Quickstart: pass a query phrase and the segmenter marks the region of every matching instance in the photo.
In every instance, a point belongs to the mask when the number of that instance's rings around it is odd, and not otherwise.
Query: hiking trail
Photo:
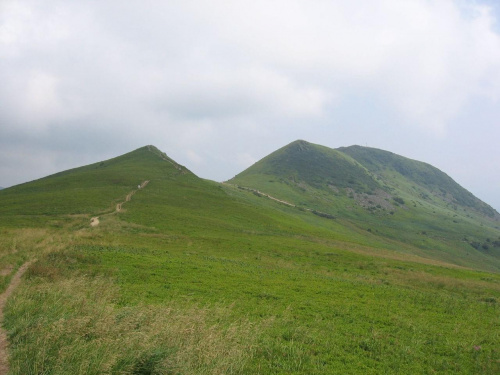
[[[7,374],[9,370],[8,355],[8,341],[7,334],[3,327],[4,307],[5,309],[6,302],[15,289],[20,283],[22,276],[33,261],[28,261],[21,266],[16,273],[12,278],[10,283],[6,290],[0,295],[0,374]]]
[[[144,182],[137,187],[139,188],[132,191],[126,196],[125,201],[121,202],[116,205],[116,209],[113,212],[102,215],[101,216],[113,215],[123,210],[122,209],[123,204],[130,201],[132,197],[137,191],[142,189],[146,187],[150,181],[149,180],[145,180]],[[99,220],[100,216],[96,216],[91,218],[90,225],[91,227],[95,227],[99,225],[100,221]]]
[[[300,207],[292,203],[277,198],[270,195],[259,190],[247,187],[241,186],[236,184],[232,184],[227,182],[222,182],[222,184],[235,187],[239,189],[249,191],[254,193],[258,195],[258,196],[262,196],[277,202],[291,207],[298,208],[299,208],[305,211],[311,212],[319,216],[333,218],[333,216],[327,213],[313,209],[308,208],[304,207]]]

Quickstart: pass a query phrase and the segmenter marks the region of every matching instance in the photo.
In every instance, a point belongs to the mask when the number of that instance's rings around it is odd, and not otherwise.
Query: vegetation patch
[[[296,142],[237,178],[245,188],[200,179],[156,149],[148,146],[129,154],[0,192],[0,280],[4,289],[20,264],[35,259],[6,305],[4,325],[9,334],[11,374],[336,374],[340,373],[405,374],[421,373],[454,374],[500,374],[499,330],[500,324],[500,265],[498,224],[475,207],[460,205],[447,184],[438,193],[434,186],[441,177],[425,166],[369,150],[348,153]],[[133,189],[138,191],[114,215],[100,215],[114,210]],[[90,227],[90,218],[100,214],[99,226]],[[146,188],[136,189],[141,181],[150,181]]]
[[[113,283],[102,277],[91,278],[80,276],[59,279],[53,283],[49,280],[32,282],[10,302],[6,323],[10,328],[10,339],[13,350],[11,361],[13,373],[26,374],[52,372],[71,374],[93,374],[120,373],[125,374],[208,373],[219,374],[240,373],[254,354],[256,343],[269,321],[256,325],[244,319],[233,317],[230,307],[167,304],[162,306],[142,305],[131,307],[117,307],[115,302],[119,292]]]

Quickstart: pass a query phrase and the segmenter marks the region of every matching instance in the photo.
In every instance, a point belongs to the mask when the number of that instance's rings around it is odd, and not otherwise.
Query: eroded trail
[[[101,216],[105,216],[115,214],[121,211],[122,209],[123,204],[130,201],[132,197],[137,191],[146,187],[150,181],[146,180],[147,181],[142,182],[142,184],[138,186],[138,189],[132,191],[126,196],[125,201],[121,202],[116,205],[116,209],[112,212]],[[90,222],[90,226],[94,227],[99,225],[99,217],[92,217]]]
[[[266,193],[260,191],[256,189],[250,188],[228,183],[227,182],[223,182],[223,184],[234,186],[243,190],[245,190],[253,192],[261,196],[263,196],[280,203],[287,205],[287,206],[296,207],[296,205],[292,203],[274,197]]]
[[[21,266],[13,277],[8,287],[0,296],[0,374],[7,374],[9,370],[8,357],[8,343],[6,331],[3,328],[3,324],[4,308],[7,300],[19,284],[22,276],[33,261],[29,261]]]
[[[250,191],[257,194],[257,195],[267,197],[267,198],[285,205],[292,207],[298,207],[295,204],[279,199],[261,191],[252,188],[240,186],[235,184],[231,184],[227,182],[221,182],[224,184],[236,187],[243,190]],[[302,209],[306,211],[312,212],[317,215],[330,218],[334,218],[332,215],[324,212],[312,209],[305,207],[299,207]]]

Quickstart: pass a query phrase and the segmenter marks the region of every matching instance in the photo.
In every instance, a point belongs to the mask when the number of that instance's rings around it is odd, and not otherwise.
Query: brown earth
[[[16,288],[20,283],[22,275],[23,275],[31,263],[32,262],[27,262],[21,266],[13,277],[8,287],[0,296],[0,324],[3,325],[4,308],[7,300]],[[0,326],[0,374],[7,374],[9,370],[8,355],[8,341],[6,332],[3,328],[3,326]]]
[[[116,209],[112,212],[101,216],[103,216],[115,214],[121,211],[122,209],[123,204],[130,201],[132,197],[136,192],[138,190],[145,188],[149,182],[149,180],[145,180],[142,184],[138,186],[138,189],[132,191],[126,196],[125,201],[121,202],[116,205]],[[94,227],[99,225],[99,217],[92,217],[90,222],[90,226]]]

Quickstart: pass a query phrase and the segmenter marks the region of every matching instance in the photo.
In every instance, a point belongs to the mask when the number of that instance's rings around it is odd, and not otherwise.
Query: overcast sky
[[[333,148],[355,144],[379,148],[432,164],[448,174],[468,190],[500,211],[500,7],[495,0],[293,0],[211,1],[0,0],[0,185],[5,187],[39,178],[59,171],[113,157],[151,143],[201,177],[219,181],[229,179],[269,153],[299,138]]]

